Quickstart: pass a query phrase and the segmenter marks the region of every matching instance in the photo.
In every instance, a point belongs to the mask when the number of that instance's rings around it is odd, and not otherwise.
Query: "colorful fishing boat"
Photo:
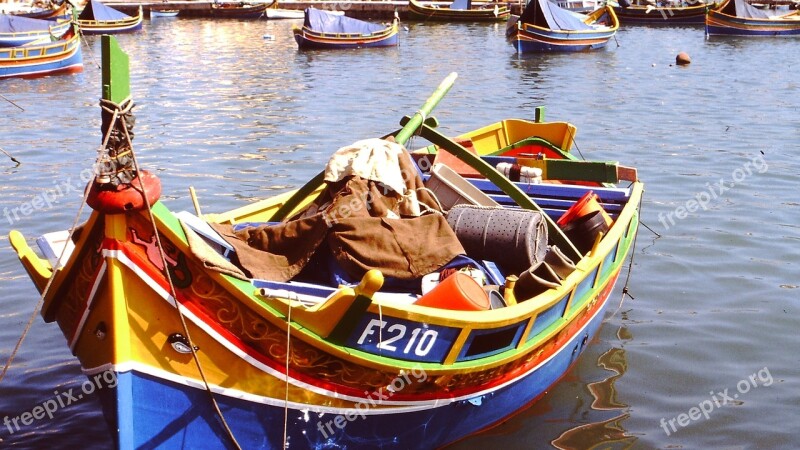
[[[264,3],[252,4],[241,2],[230,2],[216,3],[211,4],[210,17],[220,18],[241,19],[258,19],[265,15],[265,11],[277,3],[270,4]]]
[[[704,24],[706,12],[709,7],[705,2],[699,1],[668,3],[659,2],[659,3],[636,2],[632,3],[626,0],[619,0],[619,3],[612,5],[621,25],[630,24]]]
[[[89,0],[75,21],[79,28],[80,32],[87,35],[110,34],[116,34],[134,32],[142,29],[143,12],[140,4],[136,16],[130,16],[120,11],[105,5],[97,0]]]
[[[79,35],[71,29],[59,39],[53,42],[49,36],[20,46],[0,48],[0,78],[18,77],[29,78],[50,75],[81,72],[83,67],[82,61],[81,44]]]
[[[587,14],[581,14],[563,9],[548,0],[530,0],[520,17],[512,15],[507,24],[506,33],[507,38],[514,46],[518,53],[539,52],[571,52],[591,50],[603,48],[615,34],[619,26],[618,20],[613,8],[607,5]]]
[[[332,14],[330,12],[313,8],[305,8],[304,13],[304,23],[302,27],[293,27],[293,34],[300,49],[346,49],[376,47],[396,46],[399,42],[398,32],[399,20],[396,13],[391,24],[379,24],[363,21],[345,16]]]
[[[507,21],[511,13],[507,6],[496,3],[484,3],[479,6],[474,6],[471,0],[455,0],[447,7],[440,7],[435,4],[423,4],[416,0],[409,0],[408,9],[409,17],[413,20],[433,21],[472,22],[503,22]]]
[[[0,47],[10,47],[23,45],[44,38],[58,39],[73,27],[70,21],[63,21],[55,22],[47,20],[35,19],[4,14],[0,14]]]
[[[155,175],[138,167],[131,140],[133,102],[124,69],[129,64],[111,36],[101,38],[103,55],[112,55],[114,71],[104,57],[102,114],[103,155],[84,199],[93,211],[80,229],[48,234],[37,240],[45,256],[36,255],[19,231],[10,232],[10,242],[43,297],[44,321],[57,323],[88,377],[108,384],[98,391],[117,448],[220,448],[438,448],[503,421],[543,395],[570,368],[600,327],[607,302],[636,235],[643,188],[634,170],[613,163],[577,161],[569,152],[576,130],[572,124],[504,120],[452,139],[436,131],[430,112],[456,79],[451,74],[417,112],[383,139],[367,139],[335,151],[325,171],[298,190],[218,214],[172,212],[159,200],[160,183]],[[410,152],[401,146],[414,134],[432,144]]]
[[[751,5],[744,0],[726,0],[717,7],[709,10],[706,19],[706,35],[768,36],[781,36],[800,35],[800,11],[794,11],[780,15],[772,15]]]

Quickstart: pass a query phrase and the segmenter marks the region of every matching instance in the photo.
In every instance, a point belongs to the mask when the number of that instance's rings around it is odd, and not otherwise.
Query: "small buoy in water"
[[[691,60],[688,54],[684,52],[680,52],[676,57],[676,64],[679,65],[687,65],[691,63]]]
[[[266,40],[273,41],[275,40],[275,36],[270,34],[266,34],[262,37]]]

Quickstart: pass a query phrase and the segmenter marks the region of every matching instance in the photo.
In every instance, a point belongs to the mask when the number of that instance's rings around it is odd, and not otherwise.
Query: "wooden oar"
[[[418,111],[414,115],[395,137],[395,141],[404,145],[422,124],[430,113],[446,94],[454,83],[457,76],[457,72],[452,72],[443,80],[437,88]],[[319,188],[324,181],[324,171],[318,174],[293,194],[273,215],[269,221],[281,221],[285,218],[309,195]]]

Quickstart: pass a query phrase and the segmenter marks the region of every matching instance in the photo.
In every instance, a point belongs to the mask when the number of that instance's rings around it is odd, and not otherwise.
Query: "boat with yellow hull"
[[[130,16],[106,5],[97,0],[89,0],[74,22],[79,28],[81,32],[86,35],[117,34],[135,32],[141,30],[143,19],[143,10],[140,4],[135,16]]]
[[[486,3],[479,5],[473,5],[471,0],[459,0],[455,1],[446,7],[442,7],[432,4],[424,4],[416,0],[409,0],[408,7],[408,13],[411,20],[432,21],[463,22],[505,22],[510,17],[511,13],[508,6],[495,3]]]
[[[708,10],[705,20],[707,36],[717,35],[742,36],[800,36],[800,11],[785,12],[777,15],[771,15],[766,12],[755,7],[743,0],[726,0],[719,3],[717,7]]]
[[[219,214],[173,213],[157,198],[161,187],[156,177],[138,168],[126,135],[131,102],[125,81],[120,89],[105,69],[104,134],[118,136],[104,141],[121,162],[127,159],[134,168],[100,173],[87,191],[87,202],[94,210],[80,229],[48,235],[38,239],[45,257],[38,256],[19,232],[13,230],[9,239],[44,299],[42,314],[46,322],[56,322],[89,378],[115,381],[99,391],[107,420],[120,448],[191,448],[200,446],[253,448],[361,446],[395,448],[437,448],[491,426],[524,409],[564,375],[599,328],[605,306],[636,236],[642,187],[634,172],[615,163],[576,161],[569,153],[576,128],[570,124],[505,120],[451,139],[437,132],[428,116],[437,99],[429,101],[384,142],[400,145],[416,132],[432,144],[409,153],[422,180],[444,203],[446,183],[477,188],[498,206],[453,205],[446,208],[448,226],[451,214],[521,214],[536,232],[524,235],[544,257],[523,255],[524,249],[488,264],[480,252],[465,255],[475,265],[442,268],[428,292],[392,285],[392,270],[373,266],[351,284],[338,285],[313,279],[318,265],[290,280],[247,277],[245,242],[232,242],[224,230],[248,233],[301,223],[297,216],[335,184],[318,178],[298,190]],[[597,195],[605,226],[583,246],[557,223],[591,192]],[[400,221],[430,217],[430,223],[445,223],[442,213],[432,213],[413,218],[376,218],[379,223],[400,229]],[[337,229],[362,218],[340,215],[324,229],[333,248]],[[479,174],[462,176],[456,163],[448,173],[445,153]],[[531,267],[515,273],[511,260],[537,259]],[[437,238],[448,246],[445,235],[467,240],[457,225]],[[541,181],[517,181],[514,172],[539,174]],[[103,55],[118,53],[113,40],[103,37]],[[431,98],[443,96],[455,77],[449,77]],[[516,166],[508,179],[496,167],[507,163]],[[390,244],[377,242],[369,245],[376,252]],[[413,240],[397,243],[405,249],[413,247]],[[492,246],[508,245],[496,236]],[[421,240],[426,230],[413,228]],[[126,182],[110,186],[113,179]]]

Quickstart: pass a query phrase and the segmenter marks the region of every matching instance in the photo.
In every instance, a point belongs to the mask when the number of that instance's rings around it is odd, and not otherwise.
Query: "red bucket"
[[[477,281],[465,273],[461,272],[456,272],[443,280],[430,291],[419,298],[414,304],[416,305],[432,307],[451,310],[478,311],[490,309],[490,303],[488,295]]]
[[[588,215],[595,211],[599,211],[605,221],[606,225],[610,227],[613,221],[600,204],[598,196],[592,191],[588,191],[560,217],[557,221],[558,226],[562,228],[566,226],[569,223],[577,219]]]

